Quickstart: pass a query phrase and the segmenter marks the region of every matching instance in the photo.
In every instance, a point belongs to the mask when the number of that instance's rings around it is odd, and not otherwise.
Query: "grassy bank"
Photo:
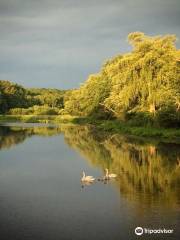
[[[75,117],[68,115],[0,115],[0,123],[11,122],[16,122],[33,123],[68,123],[74,120],[75,118]]]
[[[81,118],[76,118],[72,120],[73,123],[80,124],[90,124],[95,125],[97,129],[113,133],[120,133],[130,135],[145,137],[160,138],[177,139],[175,140],[180,141],[180,129],[174,128],[163,128],[143,127],[139,127],[133,126],[127,123],[116,120],[97,120]]]
[[[0,115],[0,123],[3,122],[9,122],[42,123],[54,123],[58,124],[63,123],[69,123],[81,125],[88,124],[94,125],[97,129],[112,133],[118,133],[137,136],[143,137],[158,138],[163,138],[180,141],[180,129],[174,128],[163,128],[143,127],[139,127],[133,126],[127,123],[116,120],[97,120],[90,118],[81,118],[75,117],[68,115],[58,115],[60,116],[54,115],[9,115]]]

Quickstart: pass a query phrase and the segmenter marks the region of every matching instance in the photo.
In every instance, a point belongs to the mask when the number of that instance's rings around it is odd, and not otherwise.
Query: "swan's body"
[[[117,176],[117,174],[111,173],[110,174],[108,169],[105,169],[106,173],[104,177],[105,180],[108,180],[112,178],[116,178]]]
[[[94,181],[96,179],[92,176],[86,176],[84,170],[83,173],[83,177],[81,179],[82,182],[89,182],[90,183]]]

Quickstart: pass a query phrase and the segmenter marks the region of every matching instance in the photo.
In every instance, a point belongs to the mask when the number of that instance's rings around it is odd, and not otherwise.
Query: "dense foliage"
[[[65,110],[69,113],[73,115],[83,116],[87,116],[89,115],[94,116],[101,115],[102,110],[104,113],[104,106],[100,104],[103,103],[109,94],[110,89],[110,85],[109,82],[104,73],[99,73],[101,74],[91,75],[90,76],[86,82],[84,83],[80,89],[73,90],[67,93],[65,97]]]
[[[63,108],[64,106],[64,95],[66,91],[65,90],[51,89],[39,88],[41,89],[34,88],[32,88],[27,90],[27,98],[29,101],[29,105],[41,105],[41,106],[45,105],[54,108],[52,107]]]
[[[12,84],[11,82],[7,81],[0,81],[0,112],[6,112],[8,109],[16,107],[25,107],[27,103],[26,98],[26,90],[22,87],[16,84]]]
[[[151,123],[152,121],[163,122],[165,117],[167,119],[166,126],[173,124],[178,127],[180,119],[179,113],[180,109],[180,51],[176,49],[175,44],[176,37],[173,35],[151,37],[147,36],[140,32],[136,32],[128,35],[128,41],[133,47],[133,52],[117,56],[106,62],[101,71],[96,75],[91,76],[78,90],[71,91],[65,103],[65,109],[71,114],[89,116],[96,115],[97,111],[102,116],[106,117],[109,111],[108,117],[111,116],[122,119],[136,119],[138,124],[140,118],[140,123]]]
[[[26,89],[21,86],[17,84],[12,83],[8,81],[2,81],[1,79],[0,84],[0,113],[17,114],[58,114],[60,109],[64,108],[64,95],[66,91],[62,90],[52,89],[36,89],[34,88]]]

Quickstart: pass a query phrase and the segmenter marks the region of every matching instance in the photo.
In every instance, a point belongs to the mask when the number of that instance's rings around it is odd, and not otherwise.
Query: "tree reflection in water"
[[[118,134],[112,135],[97,131],[94,127],[86,126],[74,126],[62,125],[58,127],[33,127],[29,128],[11,127],[0,127],[0,149],[9,148],[17,144],[22,143],[25,139],[34,135],[47,136],[51,136],[63,133],[67,144],[71,147],[76,150],[92,165],[98,167],[103,170],[107,167],[112,172],[117,174],[118,178],[114,183],[119,189],[122,196],[129,201],[138,204],[140,208],[144,205],[145,206],[152,207],[156,204],[162,207],[167,207],[176,208],[180,201],[180,145],[172,143],[165,143],[157,141],[152,141],[119,135]],[[87,187],[83,185],[82,187]]]

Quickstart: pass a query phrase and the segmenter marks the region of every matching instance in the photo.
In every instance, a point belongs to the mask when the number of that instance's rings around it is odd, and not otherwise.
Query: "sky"
[[[130,32],[141,31],[148,35],[175,34],[180,39],[180,0],[0,0],[0,79],[13,81],[26,87],[36,87],[59,88],[65,89],[76,88],[87,79],[89,75],[98,72],[105,61],[110,58],[118,54],[132,50],[127,41],[127,36]],[[179,49],[180,40],[176,45]]]

